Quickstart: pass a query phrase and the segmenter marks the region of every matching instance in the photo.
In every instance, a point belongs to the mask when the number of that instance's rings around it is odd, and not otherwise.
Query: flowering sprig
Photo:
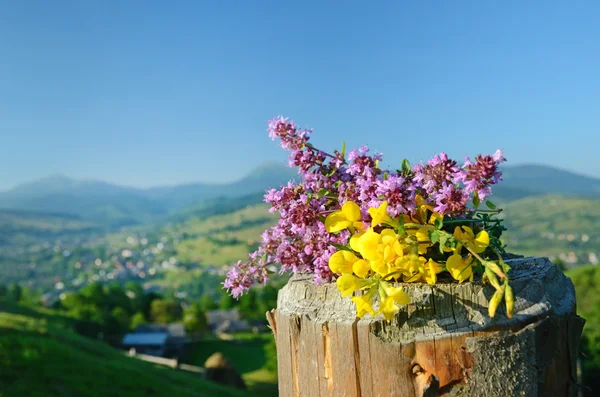
[[[281,146],[289,152],[290,166],[297,166],[303,181],[267,191],[264,198],[271,206],[270,212],[279,212],[277,224],[264,232],[261,245],[246,261],[237,263],[229,272],[224,287],[237,297],[254,284],[267,282],[269,268],[278,266],[281,272],[308,272],[313,274],[316,282],[335,281],[343,296],[351,296],[357,307],[357,316],[382,314],[389,322],[398,310],[397,305],[409,303],[408,297],[397,282],[424,282],[435,285],[440,274],[447,273],[460,283],[473,279],[474,272],[482,271],[484,280],[495,288],[496,292],[490,302],[489,313],[492,317],[503,298],[507,305],[507,314],[512,315],[512,290],[508,282],[508,267],[500,258],[504,248],[500,240],[503,229],[502,220],[495,216],[501,212],[487,199],[492,193],[492,186],[501,180],[499,164],[506,161],[500,150],[491,156],[477,156],[472,162],[468,157],[462,166],[442,152],[427,162],[413,167],[405,160],[397,171],[379,169],[382,154],[369,155],[367,146],[346,153],[345,145],[331,154],[315,148],[309,141],[312,130],[301,128],[287,118],[277,117],[270,121],[268,129],[271,138],[280,140]],[[488,209],[480,208],[483,201]]]

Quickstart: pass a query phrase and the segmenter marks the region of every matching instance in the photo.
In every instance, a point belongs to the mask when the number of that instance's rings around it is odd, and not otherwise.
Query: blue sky
[[[265,162],[285,162],[286,154],[266,136],[266,120],[281,113],[314,130],[313,143],[326,149],[338,148],[345,139],[350,148],[366,144],[385,153],[384,165],[395,166],[405,157],[413,161],[425,160],[442,150],[457,158],[503,148],[510,164],[543,163],[600,178],[600,23],[599,1],[558,2],[456,2],[188,1],[161,2],[141,1],[23,1],[0,2],[0,189],[51,174],[62,173],[75,178],[94,178],[127,185],[150,186],[193,181],[230,181]]]

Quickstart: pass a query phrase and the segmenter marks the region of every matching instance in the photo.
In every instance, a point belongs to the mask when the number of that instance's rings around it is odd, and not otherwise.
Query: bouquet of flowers
[[[390,322],[399,306],[410,302],[400,283],[437,283],[442,277],[459,282],[472,281],[475,273],[481,273],[483,281],[496,288],[488,308],[491,318],[504,299],[508,316],[512,316],[514,301],[507,274],[510,267],[501,259],[505,249],[500,239],[504,227],[497,215],[502,211],[487,199],[492,193],[491,187],[502,179],[499,164],[506,161],[500,149],[492,155],[478,155],[471,161],[468,157],[461,166],[442,152],[427,162],[413,166],[405,159],[397,170],[384,170],[379,167],[383,155],[379,153],[370,155],[367,146],[346,153],[345,145],[331,154],[315,148],[309,141],[312,130],[301,128],[287,118],[280,116],[269,121],[268,131],[272,140],[279,139],[282,147],[289,152],[289,166],[298,168],[302,181],[265,192],[264,200],[271,205],[270,211],[280,213],[277,224],[263,232],[261,246],[244,261],[239,261],[228,273],[224,286],[236,298],[253,285],[267,283],[269,271],[276,267],[282,272],[310,272],[317,283],[335,281],[342,295],[355,301],[358,317],[381,314]]]

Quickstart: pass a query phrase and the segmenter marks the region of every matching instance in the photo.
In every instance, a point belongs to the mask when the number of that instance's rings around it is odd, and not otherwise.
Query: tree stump
[[[314,397],[337,396],[381,397],[464,396],[577,396],[576,367],[579,342],[584,320],[576,315],[575,293],[571,282],[556,265],[545,258],[519,258],[505,261],[512,267],[510,275],[515,297],[514,317],[508,318],[502,304],[493,319],[488,316],[487,307],[494,290],[476,279],[473,283],[421,284],[402,284],[413,303],[402,307],[389,325],[381,315],[374,318],[368,315],[359,320],[355,316],[355,305],[349,298],[342,298],[335,284],[315,285],[311,275],[294,275],[278,294],[278,308],[267,314],[276,339],[278,364],[279,392],[281,397],[298,396]]]

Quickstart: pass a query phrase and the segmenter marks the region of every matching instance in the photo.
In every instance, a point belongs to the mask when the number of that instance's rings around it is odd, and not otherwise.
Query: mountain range
[[[116,185],[100,181],[76,180],[63,176],[53,176],[20,185],[8,191],[0,192],[0,209],[5,209],[76,215],[83,220],[109,226],[124,226],[148,222],[164,217],[176,215],[183,216],[191,213],[198,215],[220,208],[237,208],[246,203],[260,202],[261,192],[270,187],[278,187],[297,177],[296,171],[279,164],[266,164],[232,183],[216,184],[196,183],[143,189]],[[535,195],[554,194],[588,197],[600,197],[600,180],[547,166],[537,165],[521,165],[503,167],[504,181],[495,187],[493,201],[506,202]]]
[[[260,201],[259,193],[270,187],[278,187],[297,176],[296,171],[281,165],[265,164],[235,182],[220,184],[194,183],[144,189],[117,185],[100,181],[88,180],[75,180],[62,175],[56,175],[20,185],[10,190],[0,193],[0,209],[12,209],[76,215],[84,220],[103,224],[109,226],[124,226],[147,222],[167,215],[183,212],[188,206],[194,212],[200,202],[213,202],[212,206],[231,200],[251,196],[250,200],[254,202]]]

